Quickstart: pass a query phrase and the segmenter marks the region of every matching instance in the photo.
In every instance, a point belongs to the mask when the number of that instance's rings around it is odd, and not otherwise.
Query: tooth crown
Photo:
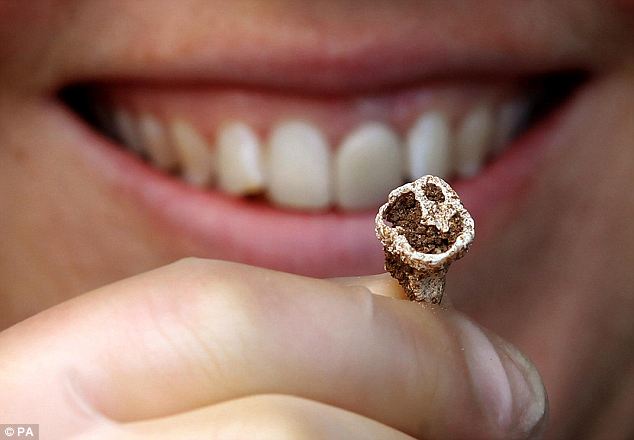
[[[384,198],[388,190],[402,183],[402,146],[396,133],[384,124],[374,122],[364,124],[354,131],[343,140],[335,158],[335,190],[336,200],[339,206],[348,209],[361,209],[371,206],[377,206]]]
[[[202,187],[216,186],[220,191],[238,196],[265,195],[275,205],[293,209],[312,211],[330,209],[334,205],[345,211],[364,210],[376,207],[395,186],[426,173],[444,177],[470,177],[476,174],[490,155],[502,153],[500,145],[506,144],[521,125],[527,113],[527,100],[515,97],[513,101],[495,103],[489,99],[479,99],[458,111],[455,106],[438,103],[414,111],[397,124],[385,117],[357,121],[349,125],[330,120],[331,125],[340,126],[338,137],[328,136],[329,125],[319,125],[310,118],[291,119],[270,117],[272,125],[258,128],[240,119],[216,120],[205,127],[182,115],[158,117],[145,109],[137,113],[119,104],[111,108],[96,108],[95,113],[104,129],[110,132],[132,151],[165,172],[175,172],[192,185]],[[421,206],[425,211],[436,209],[420,199]],[[438,223],[437,227],[442,230],[447,225]]]
[[[381,206],[375,220],[375,230],[378,238],[384,246],[386,252],[398,256],[407,265],[417,270],[432,272],[445,269],[454,261],[462,257],[467,251],[475,236],[474,222],[469,213],[463,206],[457,194],[444,180],[432,175],[426,175],[415,181],[404,185],[390,192],[387,203]],[[404,227],[386,224],[386,211],[401,197],[410,193],[414,195],[416,201],[421,210],[420,224],[424,225],[433,226],[443,233],[449,233],[453,219],[459,218],[460,231],[446,250],[438,253],[423,252],[415,249],[406,236]],[[430,199],[427,189],[430,184],[438,188],[444,198],[443,202]]]
[[[217,156],[218,168],[218,183],[221,189],[231,194],[241,195],[246,194],[256,194],[263,191],[265,180],[262,162],[262,149],[258,137],[249,126],[243,123],[234,122],[221,127],[218,132],[216,146],[218,152]]]
[[[438,304],[442,301],[445,285],[445,275],[451,263],[465,254],[474,238],[474,222],[462,205],[456,193],[442,179],[427,174],[416,181],[402,186],[392,191],[388,198],[388,202],[380,208],[376,218],[376,234],[384,246],[385,258],[385,268],[400,284],[410,300]]]
[[[451,172],[451,159],[450,155],[451,135],[448,118],[443,113],[432,111],[418,118],[407,134],[407,140],[406,144],[407,158],[405,162],[405,171],[408,179],[414,180],[422,175],[429,174],[447,177]]]
[[[327,208],[332,201],[331,175],[331,158],[328,144],[321,131],[311,124],[303,121],[288,121],[277,126],[271,135],[268,147],[269,151],[267,172],[269,179],[269,197],[281,206],[302,208],[311,210]]]

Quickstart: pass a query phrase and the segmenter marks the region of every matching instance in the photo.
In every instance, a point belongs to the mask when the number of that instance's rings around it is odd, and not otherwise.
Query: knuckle
[[[163,279],[157,291],[145,296],[142,314],[146,316],[156,334],[155,340],[160,339],[184,362],[190,362],[194,365],[204,364],[205,374],[215,378],[225,373],[226,367],[221,361],[231,359],[253,340],[258,326],[258,311],[251,304],[252,289],[243,283],[240,275],[230,263],[194,258],[187,258],[173,263],[173,271]],[[200,358],[204,358],[205,362],[201,363]]]
[[[230,262],[192,257],[188,257],[177,261],[171,265],[171,272],[169,278],[169,289],[167,289],[167,296],[179,305],[200,301],[207,302],[212,298],[218,298],[224,296],[246,295],[250,292],[244,282],[245,276],[240,266]]]

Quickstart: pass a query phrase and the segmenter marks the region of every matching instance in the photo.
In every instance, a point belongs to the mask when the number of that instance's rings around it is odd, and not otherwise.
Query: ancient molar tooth
[[[475,236],[474,223],[470,215],[462,205],[458,196],[446,182],[436,176],[426,175],[415,181],[404,185],[390,192],[387,203],[381,206],[375,220],[375,231],[384,248],[386,269],[399,282],[410,300],[422,302],[440,303],[444,292],[446,271],[453,261],[462,257],[467,251]]]

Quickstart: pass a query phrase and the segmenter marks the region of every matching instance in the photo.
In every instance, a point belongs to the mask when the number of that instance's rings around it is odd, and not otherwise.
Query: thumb
[[[396,280],[387,273],[382,273],[375,275],[346,277],[330,278],[329,281],[348,287],[359,287],[366,288],[374,294],[404,300],[409,300],[405,292]],[[451,306],[451,301],[445,292],[443,299],[443,306]]]
[[[463,385],[462,380],[466,379],[471,390],[470,396],[452,408],[453,428],[449,431],[471,438],[539,438],[544,430],[548,408],[546,392],[537,369],[519,350],[500,337],[481,327],[466,316],[452,308],[444,299],[442,307],[411,302],[411,307],[419,310],[420,320],[442,321],[445,333],[453,334],[458,339],[458,344],[444,344],[440,337],[437,345],[444,345],[444,356],[450,359],[463,374],[455,375],[439,373],[437,389],[440,394],[455,395]],[[407,301],[407,296],[396,280],[386,274],[379,275],[336,278],[330,281],[352,288],[367,289],[374,294]],[[472,414],[474,406],[479,407],[484,415],[480,418]],[[430,345],[434,345],[434,327],[429,326]],[[436,400],[443,401],[448,397],[439,395]],[[430,347],[417,347],[424,351]]]
[[[330,278],[329,280],[342,286],[351,287],[357,286],[366,288],[372,292],[373,294],[406,300],[407,296],[397,281],[388,274],[384,272],[383,274],[364,276]]]

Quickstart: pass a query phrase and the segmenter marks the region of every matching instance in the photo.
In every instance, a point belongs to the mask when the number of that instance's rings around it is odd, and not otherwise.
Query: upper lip
[[[582,58],[583,50],[572,51],[559,43],[553,30],[545,26],[530,34],[521,26],[511,32],[503,26],[470,25],[465,35],[455,30],[461,28],[454,22],[452,30],[445,22],[435,23],[431,17],[423,23],[405,19],[402,25],[391,23],[374,28],[365,25],[353,32],[343,32],[341,23],[328,29],[304,27],[299,23],[284,24],[288,29],[279,30],[268,26],[248,28],[240,24],[233,29],[230,41],[214,34],[213,28],[201,36],[188,36],[175,40],[172,32],[153,34],[147,29],[148,23],[141,23],[118,44],[94,56],[95,46],[78,41],[74,58],[65,62],[78,65],[65,68],[70,75],[56,84],[57,89],[69,83],[126,79],[146,82],[223,84],[247,87],[251,86],[294,91],[336,94],[373,91],[439,79],[530,75],[575,68],[588,68],[589,61]],[[99,33],[95,40],[105,36]]]
[[[562,58],[547,65],[502,55],[490,49],[476,51],[448,48],[440,50],[429,44],[401,43],[394,41],[388,42],[360,44],[337,51],[326,51],[317,47],[297,47],[290,42],[272,51],[262,51],[255,47],[250,46],[237,53],[216,52],[191,54],[138,65],[131,63],[111,72],[107,69],[85,75],[80,81],[123,78],[141,81],[145,83],[214,84],[237,87],[257,87],[301,93],[334,94],[370,93],[392,88],[400,88],[414,84],[439,80],[472,78],[489,79],[522,77],[575,68],[580,65]]]
[[[387,34],[383,28],[353,34],[340,40],[325,31],[319,33],[320,38],[284,38],[284,31],[232,29],[237,41],[215,40],[210,32],[198,40],[168,32],[166,37],[154,36],[147,25],[156,23],[149,20],[145,27],[127,26],[135,31],[108,50],[93,54],[95,45],[79,41],[64,72],[72,72],[58,87],[71,83],[125,79],[179,84],[185,82],[226,83],[318,92],[348,93],[355,90],[381,89],[405,83],[452,77],[471,78],[475,75],[522,75],[567,68],[578,61],[574,56],[553,57],[535,50],[535,41],[543,41],[544,35],[522,42],[526,35],[517,34],[503,39],[483,26],[477,29],[478,34],[454,39],[450,33],[439,36],[437,28],[422,26],[418,31],[396,31],[398,25],[390,24]],[[90,167],[107,167],[103,179],[141,206],[147,207],[157,229],[177,232],[183,239],[174,239],[173,248],[188,253],[233,259],[321,276],[340,274],[344,271],[379,270],[380,253],[372,233],[370,216],[325,214],[318,217],[288,213],[238,201],[230,201],[218,194],[193,191],[169,177],[156,172],[106,143],[89,130],[79,129],[83,136],[76,144],[77,150],[87,156]],[[464,187],[465,201],[472,201],[474,216],[488,211],[493,202],[507,206],[536,164],[535,144],[544,144],[539,134],[525,140],[504,162]],[[84,144],[95,144],[104,148],[82,148]],[[503,181],[504,185],[490,185],[491,180]],[[106,24],[106,36],[113,32]]]

